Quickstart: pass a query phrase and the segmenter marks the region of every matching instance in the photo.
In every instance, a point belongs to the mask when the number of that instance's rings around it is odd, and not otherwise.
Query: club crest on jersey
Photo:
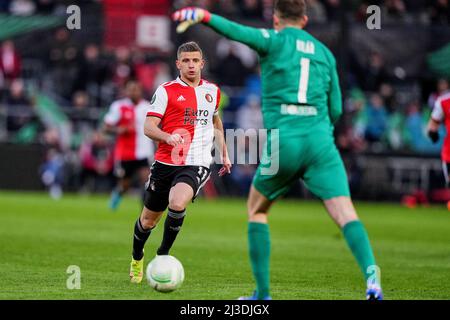
[[[206,99],[210,104],[213,100],[213,98],[208,92],[205,96]]]

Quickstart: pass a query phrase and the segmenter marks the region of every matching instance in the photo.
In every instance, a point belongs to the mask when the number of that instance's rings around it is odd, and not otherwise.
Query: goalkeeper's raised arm
[[[261,55],[265,55],[269,50],[271,40],[270,33],[274,31],[264,29],[260,29],[242,25],[215,14],[213,14],[206,10],[201,8],[191,7],[176,10],[172,16],[173,20],[179,22],[177,29],[178,34],[187,30],[191,26],[198,23],[202,23],[210,27],[220,34],[232,40],[243,43],[255,50]]]

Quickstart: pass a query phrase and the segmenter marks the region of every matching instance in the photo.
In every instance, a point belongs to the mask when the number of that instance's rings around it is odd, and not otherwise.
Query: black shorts
[[[150,210],[157,212],[163,211],[167,208],[169,201],[169,193],[171,188],[181,181],[192,187],[194,194],[192,201],[194,201],[200,190],[210,177],[210,169],[203,166],[178,166],[168,165],[155,161],[152,165],[150,169],[151,170],[149,178],[145,186],[146,193],[144,203],[145,207]]]
[[[149,163],[147,159],[141,159],[141,160],[119,161],[115,163],[114,169],[114,173],[117,178],[129,178],[133,176],[138,170],[144,167],[148,168],[149,164]]]
[[[443,171],[445,182],[445,184],[446,188],[450,188],[450,180],[449,176],[450,168],[450,163],[446,162],[443,161],[442,164]]]

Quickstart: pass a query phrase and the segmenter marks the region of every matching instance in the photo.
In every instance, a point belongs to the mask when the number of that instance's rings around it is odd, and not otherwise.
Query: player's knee
[[[268,212],[269,207],[268,205],[255,203],[255,201],[248,201],[247,204],[247,209],[248,217],[250,218],[258,214],[267,214]]]
[[[155,227],[158,221],[152,217],[150,216],[141,216],[141,222],[142,226],[146,229],[150,229]]]
[[[173,199],[170,199],[169,204],[169,208],[175,211],[182,211],[185,209],[186,205],[185,200],[181,198],[174,197]]]
[[[267,208],[265,208],[261,206],[254,206],[249,205],[248,208],[247,212],[248,214],[248,219],[249,221],[264,222],[267,220],[267,215],[268,211]],[[260,221],[263,220],[265,221]]]
[[[150,229],[155,227],[159,221],[161,216],[164,212],[159,212],[151,211],[148,209],[144,207],[142,214],[141,212],[140,221],[142,226],[146,229]]]

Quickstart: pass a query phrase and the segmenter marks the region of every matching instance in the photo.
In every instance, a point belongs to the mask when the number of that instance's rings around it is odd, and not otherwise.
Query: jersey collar
[[[303,29],[292,26],[288,26],[279,31],[281,32],[279,33],[289,33],[293,34],[297,33],[298,35],[299,31],[301,33],[305,33],[307,32]]]
[[[184,81],[182,80],[180,76],[179,75],[176,79],[176,82],[183,86],[190,87],[192,87]],[[200,79],[199,85],[197,86],[201,86],[203,83],[203,79]]]

